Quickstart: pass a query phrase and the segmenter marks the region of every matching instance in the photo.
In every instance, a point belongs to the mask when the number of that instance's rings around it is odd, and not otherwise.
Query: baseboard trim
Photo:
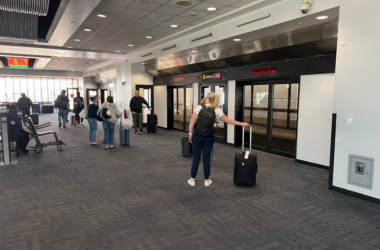
[[[330,167],[323,165],[310,162],[301,160],[295,159],[295,162],[298,163],[311,166],[318,168],[324,169],[325,170],[329,170],[330,168]]]
[[[330,190],[340,193],[350,196],[373,203],[379,205],[380,205],[380,199],[379,199],[365,195],[351,191],[341,188],[334,186],[329,187]]]

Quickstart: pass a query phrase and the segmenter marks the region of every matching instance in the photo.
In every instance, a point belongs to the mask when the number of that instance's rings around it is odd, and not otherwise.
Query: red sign
[[[276,73],[277,71],[277,67],[272,67],[268,68],[256,69],[252,70],[252,75],[266,74],[271,73]]]
[[[177,77],[179,78],[174,78],[174,82],[179,82],[184,81],[184,77]]]
[[[11,66],[28,66],[29,64],[29,60],[24,58],[7,58],[8,62],[8,65]]]
[[[72,81],[76,80],[74,79],[76,78],[71,78]]]
[[[74,98],[74,94],[70,94],[70,97],[73,98]]]
[[[219,80],[221,79],[221,75],[220,71],[216,72],[207,72],[202,74],[202,82],[206,82],[211,81]]]

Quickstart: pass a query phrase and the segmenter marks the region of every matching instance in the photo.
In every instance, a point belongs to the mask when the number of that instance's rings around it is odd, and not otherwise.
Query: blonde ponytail
[[[206,96],[206,97],[202,99],[201,103],[204,104],[206,103],[205,99],[208,98],[209,98],[209,99],[211,103],[210,102],[210,107],[214,108],[214,109],[218,108],[219,104],[219,95],[214,93],[215,92],[209,92]]]

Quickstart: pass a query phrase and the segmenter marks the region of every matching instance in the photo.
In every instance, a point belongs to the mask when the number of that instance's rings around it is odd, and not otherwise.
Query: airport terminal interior
[[[11,250],[207,250],[272,250],[380,250],[380,133],[378,63],[380,31],[378,27],[380,2],[370,0],[171,0],[0,0],[0,204],[0,250]]]

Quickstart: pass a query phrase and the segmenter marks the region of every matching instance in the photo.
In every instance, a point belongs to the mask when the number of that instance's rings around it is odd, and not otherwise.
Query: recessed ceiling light
[[[196,13],[189,13],[189,16],[195,17],[199,15]]]
[[[190,52],[196,53],[197,51],[198,50],[193,50]]]
[[[300,25],[304,23],[302,22],[297,23]]]
[[[146,36],[147,39],[152,39],[152,37],[150,36]]]
[[[74,41],[80,41],[80,39],[74,39]]]
[[[106,16],[107,15],[99,14],[96,16],[100,17],[105,18]]]
[[[179,26],[177,25],[172,25],[169,27],[176,28]]]
[[[133,44],[129,44],[128,46],[133,47],[134,45]]]
[[[208,7],[207,10],[211,12],[215,11],[218,9],[215,7]]]
[[[74,47],[68,46],[66,47],[68,48],[72,48]]]
[[[118,51],[114,51],[118,53],[119,52],[121,51],[116,50]]]
[[[240,38],[236,38],[232,40],[236,42],[241,41],[241,39]]]
[[[52,60],[56,62],[57,61],[59,60]]]
[[[176,4],[179,6],[188,6],[192,5],[192,2],[188,0],[180,0],[176,1]]]
[[[145,65],[145,63],[140,63],[143,65]]]
[[[316,19],[321,20],[326,19],[329,17],[327,16],[318,16]]]
[[[94,62],[89,62],[91,64]]]
[[[91,31],[91,29],[84,29],[84,31]]]

